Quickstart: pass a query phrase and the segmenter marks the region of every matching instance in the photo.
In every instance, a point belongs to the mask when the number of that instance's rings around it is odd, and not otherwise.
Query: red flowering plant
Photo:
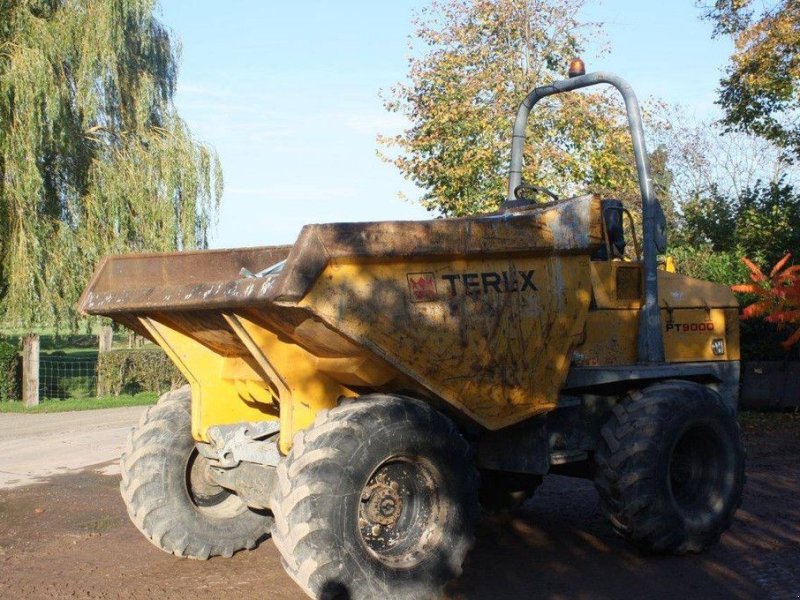
[[[749,270],[752,283],[730,286],[734,292],[752,294],[757,297],[756,301],[746,307],[742,312],[742,318],[751,318],[761,316],[768,322],[774,323],[781,327],[793,324],[800,324],[800,265],[785,267],[792,255],[788,253],[773,267],[768,276],[763,273],[760,268],[746,257],[742,260]],[[800,341],[800,326],[781,344],[786,350]]]

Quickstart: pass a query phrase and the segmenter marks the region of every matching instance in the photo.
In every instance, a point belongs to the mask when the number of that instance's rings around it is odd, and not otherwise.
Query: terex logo
[[[411,296],[413,302],[425,302],[438,300],[438,295],[436,287],[436,283],[434,273],[407,273],[407,279]]]
[[[449,274],[442,275],[440,278],[448,282],[451,297],[461,293],[472,295],[481,293],[485,294],[492,290],[498,293],[523,292],[527,290],[538,291],[533,280],[534,270],[526,271],[513,271]]]
[[[440,279],[445,281],[451,297],[461,294],[470,295],[486,294],[492,291],[497,293],[532,292],[538,291],[533,279],[535,270],[520,271],[510,270],[498,272],[481,272],[441,275]],[[407,273],[407,280],[412,302],[427,302],[439,300],[439,294],[437,289],[436,276],[431,272],[420,272],[416,273]]]

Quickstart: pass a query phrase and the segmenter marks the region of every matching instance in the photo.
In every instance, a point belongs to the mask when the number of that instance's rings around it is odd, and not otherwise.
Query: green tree
[[[758,183],[755,187],[743,190],[736,204],[737,213],[736,236],[743,255],[764,265],[774,265],[788,252],[800,257],[800,194],[791,186],[779,181],[766,185]]]
[[[684,275],[725,285],[732,285],[742,281],[747,274],[747,270],[741,261],[741,253],[736,250],[715,251],[710,244],[704,243],[696,245],[678,244],[669,247],[668,253],[674,258],[676,266],[678,272]]]
[[[717,0],[706,7],[705,16],[715,24],[715,35],[732,36],[736,47],[721,83],[719,102],[725,113],[723,123],[730,128],[757,134],[783,147],[796,158],[800,158],[800,121],[798,117],[800,109],[800,3],[795,0],[760,1],[748,0]]]
[[[222,190],[221,167],[213,151],[194,140],[172,103],[176,83],[178,47],[154,15],[155,0],[0,0],[0,319],[25,325],[48,324],[77,326],[73,305],[100,257],[108,252],[181,249],[207,245],[209,228],[215,216]]]
[[[685,274],[731,285],[741,281],[746,274],[741,258],[746,256],[763,265],[773,265],[789,251],[796,256],[800,254],[800,198],[800,194],[790,185],[780,180],[766,184],[757,180],[756,185],[743,189],[735,198],[727,197],[714,188],[710,195],[701,195],[685,203],[671,251],[675,256],[679,270]]]
[[[724,252],[732,250],[736,247],[736,223],[737,219],[735,203],[720,193],[716,185],[712,185],[708,195],[697,195],[685,202],[682,206],[682,213],[679,227],[675,235],[675,242],[679,245],[696,246],[708,245],[713,252]]]
[[[379,136],[383,158],[395,164],[402,174],[424,190],[422,204],[429,209],[452,217],[496,208],[504,197],[509,163],[512,125],[520,102],[531,89],[565,77],[568,61],[580,53],[587,39],[601,34],[598,24],[583,23],[577,17],[585,0],[448,0],[434,3],[417,15],[413,40],[422,45],[410,60],[408,82],[396,85],[384,100],[387,110],[405,115],[411,126],[398,136]],[[629,136],[621,104],[613,93],[596,92],[558,95],[541,102],[530,115],[523,180],[569,194],[589,190],[629,199],[638,199],[638,188]]]
[[[749,223],[741,213],[743,204],[752,204],[754,197],[762,207],[770,197],[773,202],[772,209],[786,217],[791,211],[793,190],[798,188],[798,175],[783,151],[772,142],[744,132],[726,132],[718,122],[692,119],[684,107],[672,106],[660,114],[666,125],[658,131],[658,142],[667,154],[667,167],[670,174],[669,193],[678,213],[670,230],[670,252],[677,260],[678,269],[685,274],[726,284],[738,282],[747,273],[740,259],[746,251],[759,261],[767,255],[781,257],[786,241],[786,227],[775,220],[770,234],[766,234],[756,219],[757,211],[750,211]],[[746,239],[748,250],[742,248]]]

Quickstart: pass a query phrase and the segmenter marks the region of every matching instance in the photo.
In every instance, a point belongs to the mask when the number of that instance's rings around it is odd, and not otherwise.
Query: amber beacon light
[[[586,72],[585,65],[582,59],[578,58],[575,58],[570,61],[568,75],[571,78],[579,76],[585,75]]]

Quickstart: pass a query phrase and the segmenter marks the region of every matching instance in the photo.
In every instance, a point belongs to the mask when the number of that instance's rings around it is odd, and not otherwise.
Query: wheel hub
[[[437,490],[441,484],[441,475],[428,463],[415,457],[395,457],[386,461],[375,470],[362,490],[358,511],[358,526],[362,541],[369,552],[384,563],[396,567],[410,567],[421,560],[429,544],[435,543],[440,534],[439,524],[444,517]]]
[[[197,497],[201,497],[205,498],[212,497],[220,493],[222,489],[213,479],[210,470],[210,463],[206,458],[198,454],[191,462],[189,477],[189,482],[192,494]]]
[[[403,499],[400,493],[400,486],[396,481],[388,482],[385,474],[379,474],[374,485],[368,485],[362,498],[367,502],[363,512],[368,522],[389,526],[395,525],[401,516],[403,508]]]
[[[208,460],[193,448],[187,461],[185,469],[185,488],[189,499],[197,510],[211,516],[223,518],[235,516],[248,508],[236,495],[225,489],[215,482],[211,470],[211,466]]]

